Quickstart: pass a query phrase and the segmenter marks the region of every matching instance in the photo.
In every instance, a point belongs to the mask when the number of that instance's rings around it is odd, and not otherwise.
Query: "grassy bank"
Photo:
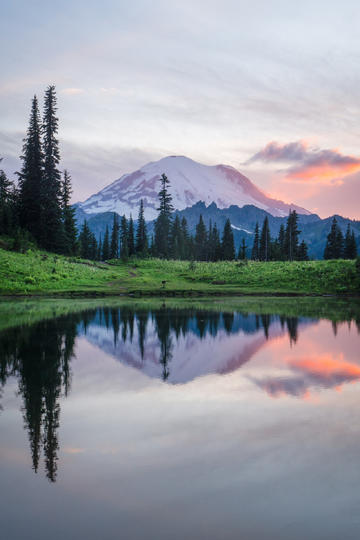
[[[192,263],[184,261],[168,261],[153,259],[130,261],[126,263],[119,261],[110,261],[106,263],[87,261],[31,250],[23,254],[0,249],[0,295],[7,295],[155,295],[230,295],[253,294],[358,294],[360,287],[360,279],[355,268],[355,262],[342,260],[333,261],[277,262],[262,263],[249,261],[246,265],[240,262]]]

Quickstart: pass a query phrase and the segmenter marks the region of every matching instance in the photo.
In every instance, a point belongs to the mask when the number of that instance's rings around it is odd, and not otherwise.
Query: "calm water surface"
[[[359,304],[314,299],[294,301],[252,301],[250,308],[239,300],[238,306],[222,304],[187,305],[130,303],[124,304],[64,303],[6,303],[0,310],[0,497],[1,537],[6,540],[29,539],[126,539],[233,539],[340,540],[360,538],[360,309]],[[72,308],[81,311],[61,315]]]

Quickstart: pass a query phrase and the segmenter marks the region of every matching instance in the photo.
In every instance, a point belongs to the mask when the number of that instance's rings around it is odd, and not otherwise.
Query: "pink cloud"
[[[281,163],[291,165],[284,171],[286,179],[300,181],[310,181],[330,183],[336,179],[343,177],[356,172],[360,170],[360,158],[355,156],[342,154],[338,149],[321,149],[310,146],[305,140],[301,140],[285,144],[281,144],[275,141],[270,142],[262,149],[249,159],[245,164],[251,164],[255,162],[272,163]]]

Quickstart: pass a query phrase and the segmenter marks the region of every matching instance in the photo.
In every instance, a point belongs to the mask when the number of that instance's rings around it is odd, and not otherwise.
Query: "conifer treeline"
[[[281,260],[308,260],[308,248],[304,240],[300,243],[298,238],[301,231],[298,228],[298,217],[296,211],[290,211],[285,228],[283,224],[281,224],[278,236],[274,239],[271,238],[269,226],[268,217],[265,217],[261,232],[260,232],[258,223],[256,223],[254,234],[254,240],[251,255],[251,259],[260,261]]]
[[[77,253],[77,234],[75,222],[74,211],[70,205],[71,190],[71,177],[66,170],[62,175],[59,168],[60,160],[59,142],[57,137],[58,131],[57,104],[55,87],[51,85],[45,91],[43,115],[41,120],[37,96],[33,97],[32,101],[29,124],[23,146],[23,152],[21,157],[22,165],[20,172],[16,173],[18,177],[18,186],[6,178],[4,171],[0,171],[0,233],[15,237],[20,242],[26,235],[41,248],[59,253],[74,255]]]
[[[341,258],[348,259],[355,259],[357,255],[357,249],[354,231],[350,231],[350,225],[348,224],[345,236],[345,238],[337,222],[336,216],[334,217],[332,222],[331,229],[327,237],[327,240],[324,252],[324,259],[337,259]]]

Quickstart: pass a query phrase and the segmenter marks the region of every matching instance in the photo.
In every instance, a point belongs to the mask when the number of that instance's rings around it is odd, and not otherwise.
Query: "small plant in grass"
[[[196,270],[196,264],[194,260],[191,260],[188,267],[188,270],[192,272]]]

